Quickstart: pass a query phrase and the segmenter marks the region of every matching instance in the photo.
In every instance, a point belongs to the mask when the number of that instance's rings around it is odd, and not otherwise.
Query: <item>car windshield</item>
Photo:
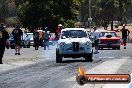
[[[69,30],[67,31],[63,31],[62,34],[62,38],[80,38],[87,37],[87,33],[85,31],[79,30]]]
[[[111,37],[117,37],[116,33],[114,32],[101,32],[100,35],[100,37],[108,37],[106,36],[111,35]]]

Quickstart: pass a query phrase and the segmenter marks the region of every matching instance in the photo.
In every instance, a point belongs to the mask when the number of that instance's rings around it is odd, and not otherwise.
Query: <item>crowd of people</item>
[[[43,33],[44,34],[40,34],[37,30],[39,29],[34,29],[33,37],[34,41],[34,44],[35,50],[38,50],[39,46],[43,46],[44,48],[44,50],[49,49],[49,41],[51,36],[49,31],[47,27],[45,27],[45,29]],[[4,53],[6,45],[9,45],[9,35],[7,31],[5,29],[4,24],[1,24],[0,27],[0,64],[2,64],[2,60]],[[21,30],[19,25],[16,25],[15,29],[13,29],[12,34],[14,39],[15,45],[15,55],[20,55],[21,43],[21,37],[23,34],[22,30]],[[94,39],[95,47],[95,52],[93,53],[99,53],[98,50],[98,43],[99,33],[96,27],[92,28],[95,30],[92,33]],[[130,32],[129,30],[125,28],[125,25],[123,25],[123,28],[119,31],[122,31],[122,39],[124,43],[124,49],[126,49],[126,44],[127,38]],[[57,29],[56,30],[56,39],[58,40],[61,33],[62,28],[63,30],[63,25],[61,24],[59,24]]]
[[[45,51],[48,47],[49,50],[49,41],[51,36],[49,31],[47,27],[46,26],[44,32],[38,32],[37,29],[38,31],[37,27],[36,30],[35,28],[33,34],[34,46],[35,50],[38,50],[39,46],[45,47],[44,48]],[[4,64],[2,63],[2,59],[4,54],[5,48],[8,46],[6,45],[10,46],[9,39],[9,33],[5,30],[5,26],[2,22],[0,25],[0,64]],[[11,34],[13,35],[15,46],[15,55],[22,55],[20,54],[21,44],[21,37],[23,34],[22,30],[21,29],[20,25],[16,25],[16,26],[13,30]],[[57,29],[56,30],[57,34],[56,32],[57,36],[56,34],[56,39],[59,39],[60,34],[63,27],[63,25],[59,24]]]

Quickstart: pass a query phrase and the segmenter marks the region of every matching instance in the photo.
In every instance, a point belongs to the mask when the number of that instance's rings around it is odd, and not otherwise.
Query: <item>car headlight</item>
[[[67,44],[65,42],[61,42],[60,44],[59,42],[59,46],[65,46]]]

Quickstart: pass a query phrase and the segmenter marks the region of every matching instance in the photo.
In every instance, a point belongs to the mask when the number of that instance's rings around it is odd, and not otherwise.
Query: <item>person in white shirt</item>
[[[99,31],[95,28],[97,27],[92,28],[95,30],[92,32],[92,34],[94,41],[95,50],[94,54],[99,53],[98,50],[98,45],[99,39],[98,41],[99,35]]]

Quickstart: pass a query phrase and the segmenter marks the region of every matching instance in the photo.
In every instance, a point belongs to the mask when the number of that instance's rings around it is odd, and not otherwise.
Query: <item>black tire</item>
[[[88,53],[90,54],[86,54],[85,59],[86,62],[92,62],[93,61],[92,57],[92,53]]]
[[[117,47],[118,50],[120,50],[120,47]]]
[[[60,50],[56,49],[56,63],[58,63],[62,62],[62,57],[59,53],[59,51]]]
[[[24,48],[26,48],[25,44],[23,47]]]
[[[80,85],[84,85],[86,82],[86,78],[83,76],[77,76],[76,79],[78,84]]]
[[[96,46],[94,45],[96,44],[92,43],[92,47]]]
[[[115,50],[118,48],[113,47],[115,48],[111,48]]]

